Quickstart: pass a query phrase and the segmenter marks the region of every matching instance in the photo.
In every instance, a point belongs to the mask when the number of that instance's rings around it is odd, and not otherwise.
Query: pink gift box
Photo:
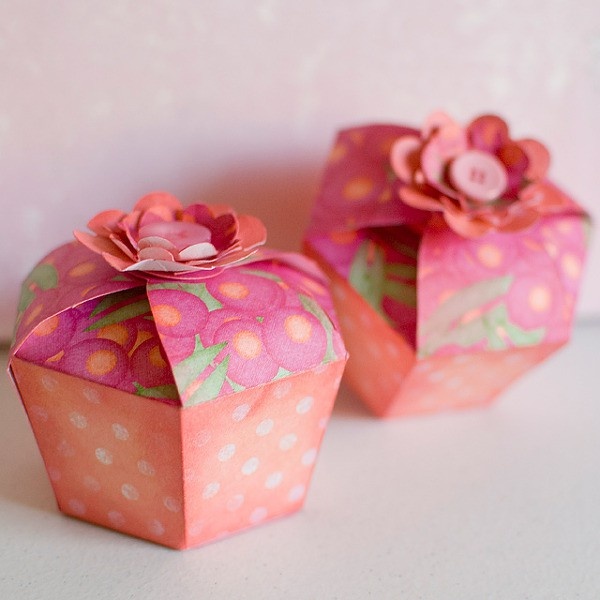
[[[546,179],[535,183],[548,201],[537,215],[517,204],[524,196],[529,203],[533,192],[529,181],[511,195],[514,200],[492,203],[483,210],[458,187],[483,152],[470,149],[474,134],[461,150],[466,155],[452,173],[452,162],[463,156],[459,153],[416,167],[430,149],[424,149],[430,138],[413,129],[392,125],[372,125],[340,131],[330,154],[305,240],[305,252],[319,263],[331,279],[335,305],[350,358],[344,377],[375,415],[389,417],[487,404],[516,378],[568,342],[586,251],[590,221],[583,209]],[[513,174],[500,151],[483,159],[482,171],[496,177],[498,170],[505,186]],[[393,157],[412,145],[412,149],[397,160],[396,170],[406,174],[404,181],[393,168]],[[429,180],[432,163],[441,181]],[[465,181],[464,189],[474,189],[478,182]],[[474,212],[460,212],[465,207],[475,206]],[[502,214],[492,214],[498,204]],[[541,162],[547,158],[540,149]]]
[[[60,510],[69,515],[174,548],[189,548],[295,511],[302,506],[346,360],[346,352],[338,330],[326,282],[312,261],[298,255],[259,250],[252,261],[231,265],[200,280],[144,278],[131,271],[118,272],[100,256],[76,241],[56,249],[40,262],[24,283],[17,328],[9,367],[20,394],[50,478]]]

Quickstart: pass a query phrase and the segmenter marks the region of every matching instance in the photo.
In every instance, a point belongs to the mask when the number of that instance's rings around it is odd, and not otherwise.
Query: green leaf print
[[[146,297],[142,299],[117,309],[105,316],[99,319],[86,328],[85,331],[93,331],[109,325],[120,323],[138,316],[144,315],[150,312],[150,306]]]
[[[56,288],[58,284],[58,272],[54,266],[43,262],[35,267],[22,284],[21,295],[18,307],[18,312],[23,313],[35,299],[35,289],[37,288],[44,291]]]
[[[215,345],[204,348],[200,340],[200,336],[196,335],[196,346],[194,352],[188,357],[173,367],[173,373],[179,389],[184,390],[188,388],[197,378],[214,360],[221,351],[226,346],[227,342],[223,342]]]
[[[312,298],[303,294],[299,294],[300,301],[304,309],[318,319],[325,330],[327,338],[327,346],[325,354],[323,358],[323,363],[331,362],[337,358],[333,345],[333,324],[327,315],[318,303]]]
[[[178,390],[174,384],[170,384],[148,388],[144,387],[135,381],[133,384],[136,390],[136,395],[152,398],[165,399],[177,399],[179,396]]]
[[[193,294],[201,300],[206,306],[209,312],[222,308],[222,303],[212,296],[206,287],[206,283],[177,283],[165,282],[150,285],[149,290],[163,289],[178,290]]]
[[[130,289],[105,296],[96,306],[90,316],[95,316],[105,311],[114,306],[132,298],[140,297],[140,289]]]
[[[226,379],[227,370],[230,356],[226,356],[208,376],[185,403],[186,407],[192,406],[217,398],[222,387]]]
[[[483,341],[487,342],[487,348],[491,350],[502,350],[512,346],[520,347],[533,345],[538,343],[545,337],[545,328],[539,328],[532,330],[526,330],[522,329],[510,321],[505,304],[499,304],[479,316],[465,323],[460,324],[450,330],[440,331],[430,337],[425,346],[419,353],[419,357],[425,357],[432,354],[441,347],[448,345],[457,345],[464,348],[470,347]]]
[[[514,277],[509,275],[477,282],[453,294],[447,301],[443,302],[421,326],[420,336],[424,339],[434,336],[442,335],[450,329],[454,323],[464,316],[468,312],[481,308],[487,304],[502,297],[508,291]]]
[[[348,279],[353,288],[377,311],[381,313],[381,305],[384,293],[385,273],[385,258],[383,250],[370,240],[367,240],[360,245],[358,250],[355,255],[351,265]]]
[[[254,269],[243,269],[239,271],[245,274],[252,275],[269,279],[278,283],[282,281],[280,277],[272,273],[260,270]]]
[[[407,284],[393,280],[387,280],[384,284],[383,290],[385,296],[390,298],[400,303],[413,308],[417,306],[417,293],[415,285]]]

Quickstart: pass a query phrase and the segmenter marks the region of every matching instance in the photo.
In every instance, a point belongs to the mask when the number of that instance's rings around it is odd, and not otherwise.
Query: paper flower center
[[[470,150],[460,155],[451,163],[449,174],[453,186],[472,200],[481,203],[489,203],[499,198],[506,189],[508,182],[507,172],[500,160],[491,154],[476,150]]]

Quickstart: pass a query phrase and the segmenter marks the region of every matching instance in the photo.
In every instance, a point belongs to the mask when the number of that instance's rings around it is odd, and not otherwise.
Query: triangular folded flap
[[[385,124],[375,124],[342,130],[338,134],[324,171],[320,189],[317,195],[307,233],[307,237],[322,236],[332,232],[353,231],[366,228],[406,225],[421,230],[429,221],[433,213],[410,207],[399,199],[399,191],[404,185],[393,172],[390,162],[390,149],[395,140],[403,136],[420,136],[419,131],[402,126]],[[586,217],[586,212],[565,193],[548,179],[542,183],[559,193],[555,197],[561,201],[555,206],[550,205],[542,209],[542,214],[574,214]]]
[[[11,357],[15,354],[28,336],[45,321],[69,309],[96,298],[146,285],[145,281],[136,277],[120,273],[108,265],[102,257],[92,252],[78,242],[74,241],[58,247],[44,258],[32,271],[23,283],[14,341],[11,348]]]
[[[343,130],[338,134],[323,174],[322,183],[315,202],[308,231],[308,237],[323,235],[335,231],[351,231],[364,228],[404,224],[418,226],[422,225],[429,219],[429,214],[411,207],[398,200],[398,191],[402,185],[391,169],[389,157],[391,145],[400,137],[406,135],[419,135],[418,131],[405,127],[393,125],[375,124]]]
[[[182,405],[188,406],[250,387],[266,384],[287,374],[346,357],[324,274],[310,260],[302,255],[262,249],[254,260],[224,270],[217,275],[198,282],[148,281],[147,295],[160,341],[173,375]],[[286,339],[282,329],[285,318],[296,313],[308,321],[321,344],[321,351],[315,346],[306,345],[306,364],[286,362]],[[238,344],[234,353],[232,344]],[[242,366],[244,358],[250,361]]]

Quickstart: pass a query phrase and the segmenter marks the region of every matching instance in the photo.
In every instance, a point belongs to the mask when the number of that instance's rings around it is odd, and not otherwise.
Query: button
[[[461,192],[474,201],[484,203],[491,202],[501,197],[507,186],[508,178],[505,167],[500,160],[491,154],[476,150],[470,150],[457,157],[450,165],[450,179],[457,191]]]

